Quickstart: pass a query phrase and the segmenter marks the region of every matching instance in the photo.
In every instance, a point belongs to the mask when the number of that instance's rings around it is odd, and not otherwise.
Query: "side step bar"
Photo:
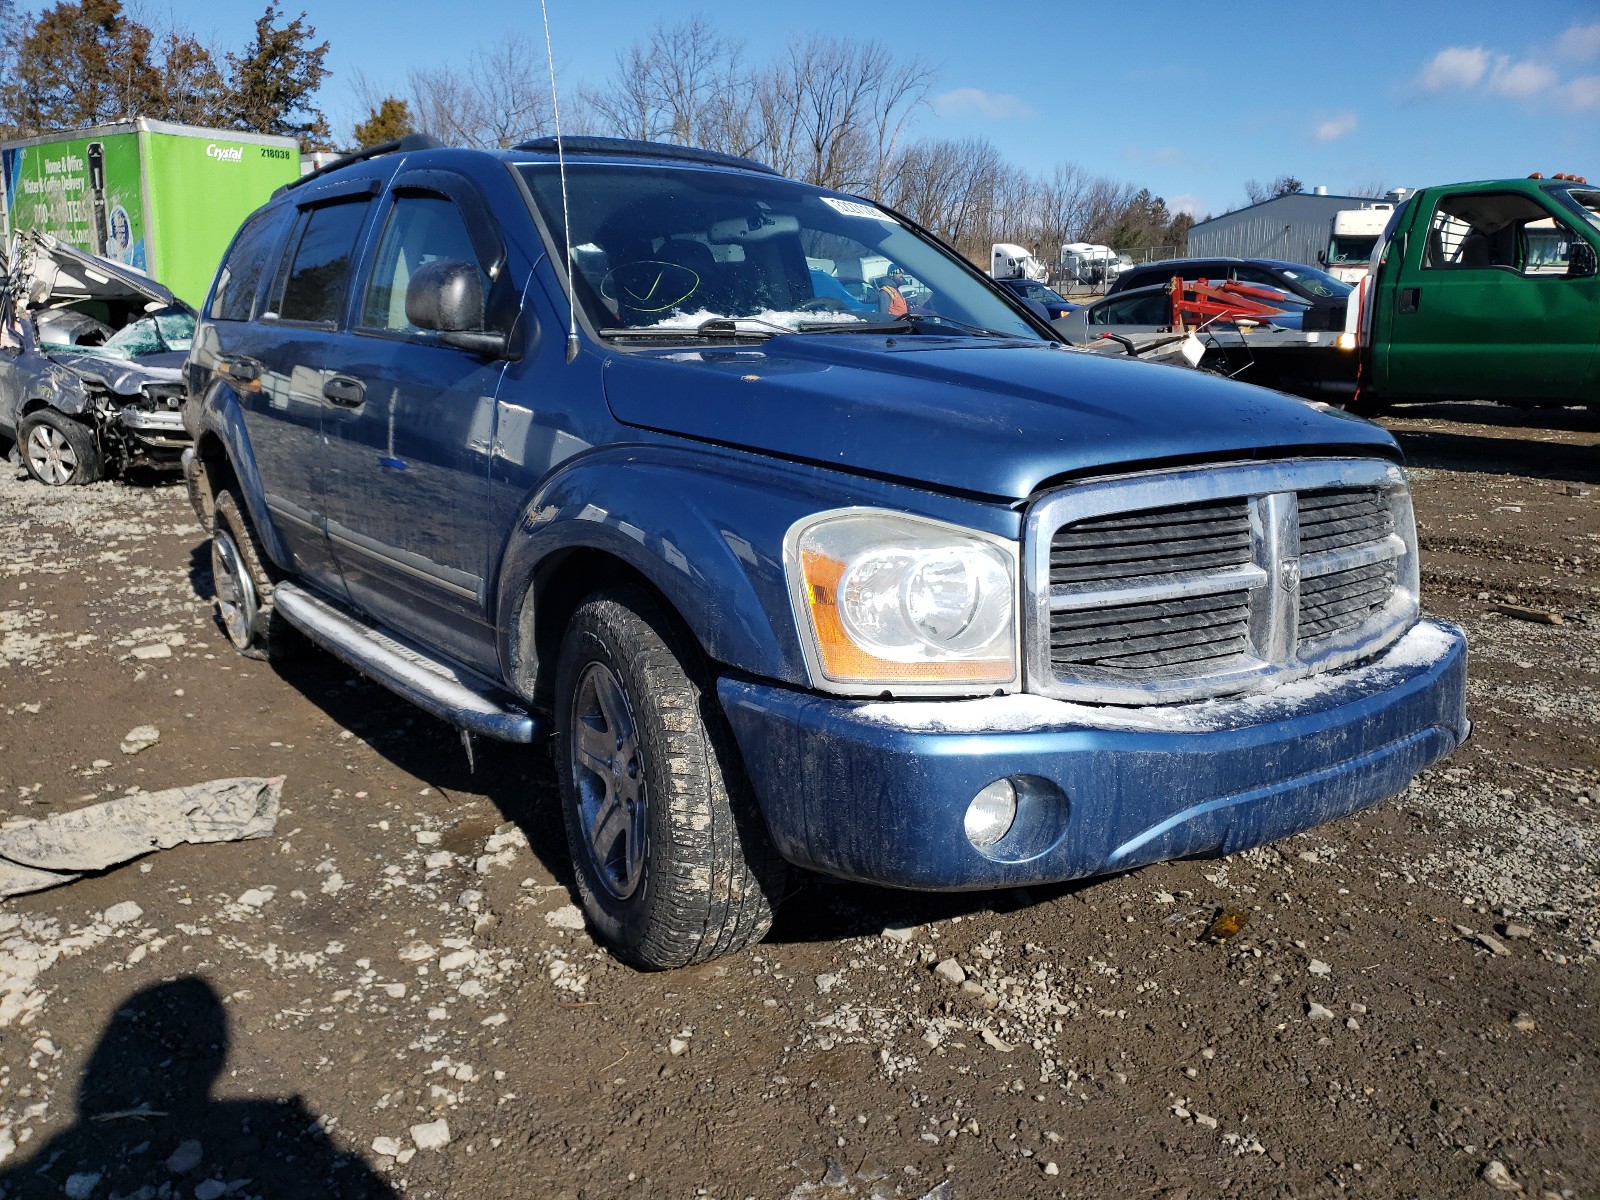
[[[530,743],[550,733],[548,720],[526,712],[510,695],[483,678],[448,665],[424,651],[345,612],[291,582],[280,582],[273,588],[273,608],[312,641],[364,675],[425,710],[473,734],[514,743]]]

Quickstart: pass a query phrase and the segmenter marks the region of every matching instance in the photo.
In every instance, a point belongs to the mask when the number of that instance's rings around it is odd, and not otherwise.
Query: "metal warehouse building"
[[[1193,257],[1230,256],[1248,258],[1269,258],[1316,265],[1317,255],[1327,249],[1332,219],[1336,212],[1372,203],[1371,198],[1308,193],[1294,193],[1281,196],[1193,225],[1188,234],[1188,256]]]

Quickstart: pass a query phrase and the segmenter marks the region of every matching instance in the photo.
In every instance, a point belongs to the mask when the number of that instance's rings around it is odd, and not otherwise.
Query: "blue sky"
[[[665,15],[703,12],[722,34],[744,40],[749,58],[764,61],[793,33],[821,32],[883,43],[902,56],[921,55],[939,68],[932,106],[917,117],[916,134],[957,138],[985,134],[1014,164],[1035,172],[1064,161],[1143,186],[1202,216],[1244,203],[1244,181],[1288,174],[1336,193],[1368,184],[1415,186],[1544,171],[1600,176],[1600,1],[1476,0],[1354,0],[1336,5],[1279,3],[993,4],[932,0],[909,4],[865,4],[857,0],[809,0],[803,5],[710,3],[673,8],[638,0],[547,0],[562,88],[604,82],[619,52]],[[285,0],[289,14],[303,7],[331,48],[321,102],[340,138],[363,115],[351,86],[355,71],[401,92],[408,68],[444,63],[467,67],[475,49],[514,27],[542,40],[538,0],[474,0],[469,4],[390,0],[378,5],[341,0]],[[241,46],[265,0],[143,0],[143,20],[176,24],[221,47]]]

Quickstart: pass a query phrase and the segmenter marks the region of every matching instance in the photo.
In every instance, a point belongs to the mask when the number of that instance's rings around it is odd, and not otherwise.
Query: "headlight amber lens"
[[[1016,560],[1007,547],[960,530],[894,514],[848,513],[814,523],[797,537],[798,556],[789,561],[800,573],[797,597],[810,621],[818,665],[829,681],[892,686],[896,682],[1004,684],[1015,679]]]

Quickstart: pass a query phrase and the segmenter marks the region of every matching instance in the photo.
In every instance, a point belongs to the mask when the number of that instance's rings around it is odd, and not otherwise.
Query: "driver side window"
[[[360,328],[405,333],[419,332],[405,315],[405,294],[410,280],[420,266],[442,259],[463,261],[477,266],[486,293],[489,284],[461,213],[454,203],[441,196],[422,194],[401,194],[394,202],[381,240],[363,302]]]

